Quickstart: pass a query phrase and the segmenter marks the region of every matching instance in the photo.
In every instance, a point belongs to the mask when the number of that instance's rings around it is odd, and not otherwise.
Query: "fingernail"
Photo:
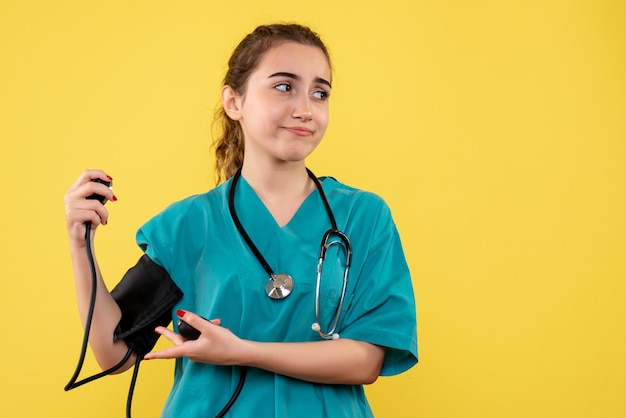
[[[185,311],[181,310],[177,310],[176,312],[177,316],[181,317],[180,318],[184,317],[185,313]]]
[[[110,181],[114,180],[113,179],[111,176],[107,175],[108,180]]]
[[[113,201],[117,201],[118,200],[116,196],[114,195],[113,195],[111,200]]]

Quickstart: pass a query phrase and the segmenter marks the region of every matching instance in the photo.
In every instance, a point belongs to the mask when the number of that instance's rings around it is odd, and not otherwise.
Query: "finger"
[[[93,194],[105,197],[107,201],[116,201],[117,199],[113,192],[112,183],[109,185],[94,181],[90,181],[83,184],[76,188],[74,193],[77,198],[84,199],[90,199],[92,200],[96,197],[92,197]]]
[[[91,199],[74,199],[68,196],[67,195],[65,204],[66,214],[66,218],[69,225],[83,223],[89,221],[94,225],[99,225],[100,223],[107,224],[109,214],[107,209],[98,201]]]
[[[176,345],[179,345],[186,341],[185,340],[185,339],[178,334],[169,329],[165,327],[160,326],[155,329],[155,333],[162,335]]]
[[[112,185],[112,178],[104,172],[100,170],[85,170],[78,178],[68,191],[66,196],[82,199],[93,194],[97,194],[103,196],[108,200],[115,201],[117,199],[113,193],[111,187],[106,184],[94,181],[96,179],[100,179]]]
[[[192,312],[184,310],[177,310],[176,313],[179,318],[183,320],[188,324],[200,331],[204,328],[206,328],[208,324],[206,323],[210,323],[218,325],[222,322],[219,318],[211,320],[208,320]]]
[[[69,228],[73,228],[77,227],[82,230],[87,222],[91,223],[91,228],[94,229],[101,224],[105,225],[107,224],[108,216],[106,215],[101,215],[94,211],[76,211],[68,212],[66,221]]]
[[[66,212],[66,217],[68,226],[87,222],[91,222],[93,226],[108,223],[108,212],[100,201],[95,199],[88,199],[87,197],[94,194],[103,195],[106,199],[115,201],[117,199],[110,188],[103,184],[88,180],[93,176],[103,172],[99,171],[88,171],[83,173],[75,185],[64,197]],[[89,210],[96,213],[89,213]]]
[[[184,349],[181,344],[181,346],[176,346],[168,348],[163,350],[155,351],[148,353],[144,356],[144,360],[159,359],[168,359],[179,358],[184,357]]]
[[[84,170],[79,176],[71,188],[74,188],[98,178],[108,182],[112,181],[112,177],[108,175],[108,174],[101,170]]]

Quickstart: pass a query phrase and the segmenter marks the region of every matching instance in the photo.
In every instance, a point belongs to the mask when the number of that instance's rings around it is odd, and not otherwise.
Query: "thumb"
[[[187,320],[192,321],[191,317],[196,315],[188,311],[182,310],[181,311],[180,309],[176,311],[176,315],[181,319],[185,319],[187,323]]]
[[[177,325],[178,327],[178,333],[186,340],[196,340],[200,337],[201,333],[197,325],[195,327],[193,324],[196,320],[195,315],[186,311],[181,310],[177,310],[176,313],[179,318],[180,318]]]

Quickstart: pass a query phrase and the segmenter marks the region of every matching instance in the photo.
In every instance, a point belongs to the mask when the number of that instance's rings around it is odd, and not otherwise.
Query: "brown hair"
[[[228,69],[223,82],[224,86],[228,85],[238,94],[245,93],[246,85],[250,75],[257,67],[263,55],[271,49],[285,42],[289,41],[320,48],[327,58],[330,66],[330,57],[326,47],[318,35],[309,28],[298,24],[274,24],[259,26],[242,40],[233,52],[228,62]],[[239,122],[229,118],[221,104],[216,112],[214,123],[219,125],[220,131],[214,142],[216,161],[216,178],[218,184],[234,175],[243,164],[244,150],[244,142],[243,133]]]

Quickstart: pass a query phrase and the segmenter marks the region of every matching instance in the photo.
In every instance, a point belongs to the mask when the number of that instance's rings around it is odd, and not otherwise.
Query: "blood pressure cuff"
[[[122,279],[110,293],[121,309],[122,317],[114,333],[114,342],[123,339],[129,348],[141,357],[151,351],[160,336],[153,331],[158,326],[167,326],[171,321],[171,309],[182,298],[183,293],[173,281],[165,269],[152,261],[147,255],[143,255],[135,266],[129,269]]]

